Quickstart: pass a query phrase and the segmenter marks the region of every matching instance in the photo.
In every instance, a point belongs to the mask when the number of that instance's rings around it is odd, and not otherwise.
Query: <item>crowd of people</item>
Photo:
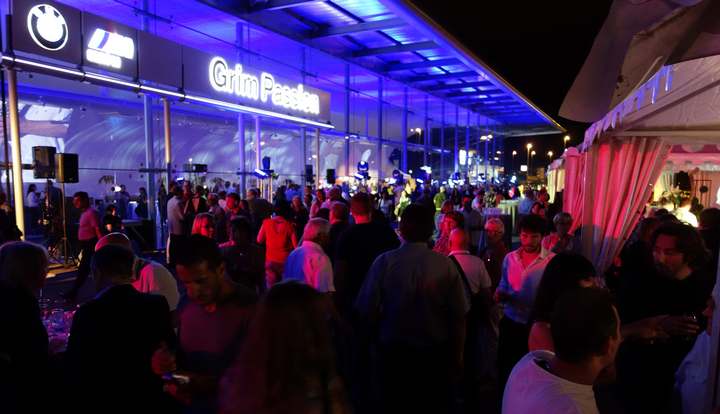
[[[48,262],[44,248],[20,240],[0,246],[0,404],[3,412],[37,412],[48,409],[82,412],[285,413],[448,413],[469,412],[538,413],[708,413],[703,406],[714,300],[712,295],[718,261],[720,210],[710,208],[699,215],[699,230],[662,211],[649,211],[610,269],[597,269],[585,258],[572,215],[563,211],[559,196],[553,204],[545,191],[524,190],[516,230],[483,211],[505,198],[519,197],[517,189],[431,188],[382,188],[375,194],[361,190],[350,196],[339,186],[325,190],[291,184],[278,188],[272,200],[264,200],[256,188],[243,196],[231,187],[214,192],[187,183],[170,183],[165,215],[169,231],[166,264],[140,257],[112,219],[101,220],[82,192],[75,194],[74,205],[82,211],[79,228],[84,257],[68,299],[92,276],[95,295],[76,310],[65,352],[58,353],[43,326],[37,293],[44,283]],[[515,230],[519,243],[511,246],[507,235]]]

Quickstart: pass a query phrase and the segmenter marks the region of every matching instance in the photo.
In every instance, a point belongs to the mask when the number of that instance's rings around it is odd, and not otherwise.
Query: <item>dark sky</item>
[[[565,95],[582,65],[609,10],[612,0],[494,1],[485,0],[474,2],[463,0],[411,0],[419,7],[470,49],[487,64],[507,80],[541,109],[569,130],[573,146],[579,143],[586,125],[566,120],[557,115]],[[556,154],[563,150],[562,135],[510,139],[506,140],[506,154],[511,154],[513,147],[521,154],[526,154],[525,143],[531,141],[537,149],[537,155],[547,161],[546,151],[551,150]],[[514,168],[519,168],[520,160],[525,163],[526,155],[516,159]],[[473,10],[467,10],[467,4],[474,4]]]

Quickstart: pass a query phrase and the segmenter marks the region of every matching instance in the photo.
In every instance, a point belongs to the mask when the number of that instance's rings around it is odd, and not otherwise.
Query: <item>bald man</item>
[[[490,324],[490,313],[492,301],[491,281],[482,259],[469,253],[470,238],[464,229],[458,228],[451,232],[449,241],[450,247],[449,257],[454,263],[465,282],[465,288],[468,299],[471,306],[466,318],[466,335],[464,361],[466,400],[473,408],[479,405],[476,394],[472,391],[478,389],[481,378],[494,377],[496,358],[496,353],[493,346],[495,342],[492,328]]]
[[[141,258],[136,255],[132,269],[133,285],[138,292],[157,294],[165,297],[169,306],[171,312],[176,310],[179,300],[179,294],[176,280],[168,270],[160,264],[151,260]],[[97,243],[94,250],[97,251],[103,247],[109,245],[119,246],[127,249],[133,251],[131,243],[126,234],[114,232],[102,237]]]
[[[457,261],[465,274],[470,288],[469,297],[479,293],[481,289],[486,289],[489,291],[491,287],[491,281],[482,259],[471,254],[469,250],[470,240],[466,231],[458,228],[452,231],[450,237],[450,251],[449,256]]]

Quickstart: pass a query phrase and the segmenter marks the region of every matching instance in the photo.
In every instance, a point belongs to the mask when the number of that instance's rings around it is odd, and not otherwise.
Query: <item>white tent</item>
[[[565,209],[576,213],[580,210],[584,252],[602,272],[618,253],[640,218],[646,203],[657,187],[668,188],[669,175],[680,170],[691,172],[697,189],[704,185],[710,188],[705,207],[717,206],[720,183],[720,39],[717,23],[720,19],[720,2],[707,0],[682,8],[678,1],[665,2],[651,1],[636,4],[674,4],[672,8],[644,17],[635,13],[627,0],[615,0],[610,15],[573,87],[566,98],[561,115],[574,119],[595,121],[586,132],[577,160],[579,166],[570,171],[567,158],[565,162]],[[715,333],[710,371],[708,411],[719,406],[720,390],[718,379],[718,334]],[[637,29],[626,41],[613,43],[610,39],[618,36],[604,28],[622,20]],[[609,90],[601,78],[617,76],[617,84]],[[720,333],[720,312],[716,309],[712,332]],[[603,116],[596,116],[598,108],[612,102],[612,106]],[[617,11],[620,4],[631,10],[625,15]],[[596,102],[590,106],[581,106],[586,102]],[[568,189],[574,180],[574,192]]]

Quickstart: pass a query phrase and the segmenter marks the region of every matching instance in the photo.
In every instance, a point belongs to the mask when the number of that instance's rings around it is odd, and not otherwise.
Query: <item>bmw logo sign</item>
[[[66,44],[68,40],[68,29],[66,21],[60,12],[54,7],[48,4],[41,4],[33,7],[28,14],[27,21],[28,30],[34,42],[39,46],[46,50],[55,51],[62,49]]]

